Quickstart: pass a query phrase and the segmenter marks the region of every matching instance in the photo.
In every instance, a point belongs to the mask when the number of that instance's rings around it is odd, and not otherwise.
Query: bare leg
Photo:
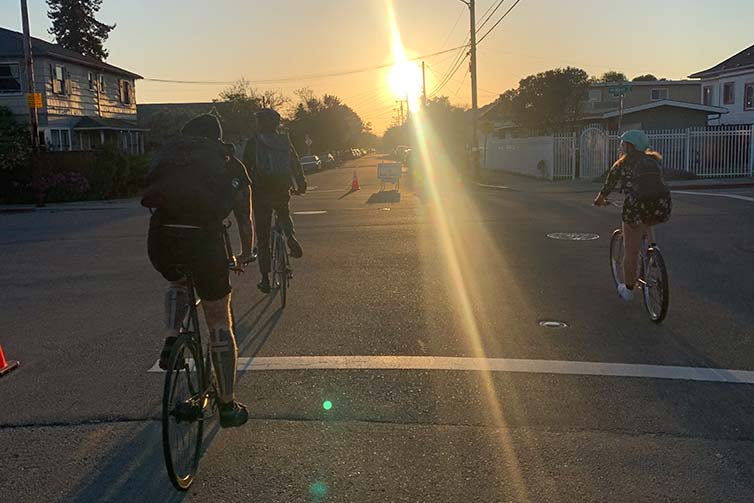
[[[217,301],[203,301],[202,303],[210,333],[210,341],[211,355],[218,385],[219,399],[220,403],[231,403],[234,399],[234,389],[236,376],[237,348],[235,337],[231,328],[230,307],[230,294],[224,298]]]
[[[636,281],[638,258],[643,236],[647,231],[647,226],[643,224],[633,225],[623,222],[623,228],[624,250],[623,270],[625,283],[628,288],[633,288]]]

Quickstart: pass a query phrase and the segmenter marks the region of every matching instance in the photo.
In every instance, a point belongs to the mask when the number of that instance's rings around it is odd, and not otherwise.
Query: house
[[[34,61],[35,91],[42,94],[42,108],[38,110],[40,140],[51,150],[59,151],[80,150],[93,150],[107,143],[113,143],[131,154],[139,154],[144,152],[144,129],[138,127],[135,87],[135,81],[142,78],[137,74],[63,48],[36,38],[32,38],[32,50]],[[27,83],[22,34],[0,27],[0,106],[10,109],[20,122],[29,123],[28,108],[26,97]]]
[[[577,122],[577,127],[598,124],[610,131],[634,129],[655,130],[678,129],[705,127],[710,120],[728,112],[725,108],[702,104],[701,99],[701,85],[698,81],[686,80],[660,80],[654,81],[592,83],[585,92],[579,106],[580,115]],[[514,135],[518,127],[492,106],[484,111],[481,118],[492,122],[498,135]],[[621,118],[621,103],[618,91],[623,92],[623,110]]]
[[[701,79],[700,101],[705,105],[725,107],[729,113],[723,116],[711,120],[710,125],[741,125],[754,124],[754,44],[717,65],[705,70],[692,74],[688,78]]]

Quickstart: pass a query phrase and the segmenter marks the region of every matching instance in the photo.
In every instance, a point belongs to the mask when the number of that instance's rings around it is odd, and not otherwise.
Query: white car
[[[304,156],[300,158],[300,162],[302,167],[304,171],[320,171],[322,163],[318,156],[314,155],[309,156]]]

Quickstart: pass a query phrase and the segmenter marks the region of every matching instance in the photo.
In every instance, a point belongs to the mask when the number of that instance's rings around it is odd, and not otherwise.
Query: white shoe
[[[634,294],[633,290],[627,288],[625,284],[622,283],[618,285],[617,290],[618,295],[623,301],[629,302],[633,300]]]

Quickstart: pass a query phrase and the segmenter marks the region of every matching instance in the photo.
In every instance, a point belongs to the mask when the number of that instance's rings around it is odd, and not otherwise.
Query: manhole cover
[[[318,215],[327,213],[326,211],[322,210],[319,210],[315,211],[297,211],[293,213],[296,215]]]
[[[568,233],[559,232],[555,233],[551,233],[547,234],[548,238],[557,240],[578,241],[588,241],[595,240],[599,239],[599,235],[591,233]]]
[[[569,326],[565,323],[560,321],[553,321],[546,320],[544,321],[539,322],[539,326],[546,328],[559,329],[566,328]]]

